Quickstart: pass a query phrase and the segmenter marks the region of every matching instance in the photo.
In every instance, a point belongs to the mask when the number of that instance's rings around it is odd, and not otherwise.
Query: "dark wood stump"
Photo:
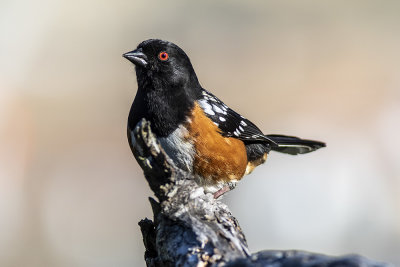
[[[154,216],[154,220],[145,219],[139,222],[141,229],[146,250],[145,259],[147,266],[290,266],[391,266],[388,264],[375,262],[357,255],[335,257],[300,251],[263,251],[253,254],[249,252],[245,237],[239,225],[238,221],[234,218],[226,205],[218,200],[215,200],[211,194],[205,194],[202,188],[198,186],[192,175],[177,168],[165,153],[151,132],[150,124],[143,119],[135,129],[133,144],[133,152],[136,159],[142,168],[145,176],[158,201],[150,197],[150,201]]]

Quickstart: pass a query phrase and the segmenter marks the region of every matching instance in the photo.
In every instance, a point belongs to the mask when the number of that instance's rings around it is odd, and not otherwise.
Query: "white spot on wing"
[[[223,117],[219,117],[219,120],[223,122],[227,120]]]
[[[215,115],[215,113],[212,109],[212,106],[205,100],[200,100],[199,103],[202,108],[203,108],[204,112],[210,115]]]
[[[215,112],[210,108],[206,108],[205,110],[205,114],[206,113],[210,115],[215,115]]]
[[[242,126],[247,126],[246,122],[242,120],[240,123]]]
[[[214,111],[219,113],[223,113],[223,110],[216,105],[212,105]]]

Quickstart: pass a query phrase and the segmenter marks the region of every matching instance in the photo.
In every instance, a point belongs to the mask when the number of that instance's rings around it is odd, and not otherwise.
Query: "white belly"
[[[195,152],[194,147],[190,140],[187,139],[188,133],[187,129],[183,126],[181,126],[173,132],[167,137],[157,138],[163,148],[167,154],[173,161],[177,167],[190,173],[193,173],[193,161]]]

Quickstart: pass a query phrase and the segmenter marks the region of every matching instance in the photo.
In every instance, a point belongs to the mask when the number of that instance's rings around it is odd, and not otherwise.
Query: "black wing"
[[[207,116],[218,126],[224,136],[237,138],[245,142],[259,142],[271,144],[274,146],[278,146],[278,144],[271,139],[264,135],[260,129],[250,121],[231,109],[215,96],[209,92],[204,89],[202,91],[202,97],[198,100],[199,104],[204,111]]]

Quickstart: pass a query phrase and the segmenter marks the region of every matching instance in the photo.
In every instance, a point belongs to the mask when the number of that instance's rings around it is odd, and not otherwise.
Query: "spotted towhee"
[[[271,150],[294,155],[307,153],[325,146],[322,142],[301,139],[296,137],[280,135],[264,135],[257,126],[230,108],[215,96],[201,87],[195,72],[189,59],[183,50],[173,43],[156,39],[151,39],[140,43],[137,49],[122,55],[136,65],[136,70],[138,90],[130,111],[128,121],[128,139],[132,149],[133,130],[142,117],[150,121],[152,129],[158,140],[165,151],[178,167],[193,174],[206,191],[213,193],[215,198],[234,188],[237,182],[245,175],[250,173],[257,166],[265,162],[268,154]]]

